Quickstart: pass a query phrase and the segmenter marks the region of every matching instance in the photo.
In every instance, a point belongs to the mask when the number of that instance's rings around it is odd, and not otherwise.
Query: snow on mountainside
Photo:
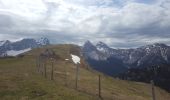
[[[98,42],[96,45],[97,50],[103,53],[106,53],[104,54],[108,56],[108,57],[113,54],[113,49],[108,46],[104,43],[102,42]]]
[[[102,52],[108,52],[110,48],[104,43],[102,42],[98,42],[96,45],[97,50],[101,51]]]
[[[0,47],[6,45],[10,43],[10,41],[8,40],[3,40],[5,41],[0,41]]]
[[[15,54],[13,51],[16,51],[14,52],[25,50],[29,48],[35,48],[40,47],[45,45],[49,45],[50,43],[48,39],[47,38],[43,38],[37,39],[25,38],[27,39],[24,39],[12,42],[8,40],[2,41],[0,41],[0,57],[2,57],[6,56],[6,53],[7,55],[9,51],[11,51]]]
[[[31,49],[32,48],[28,48],[26,49],[17,51],[13,50],[6,51],[7,56],[17,56],[26,52],[30,51]]]
[[[7,41],[0,41],[0,46],[5,45],[3,44]]]
[[[102,55],[104,54],[97,50],[97,49],[90,41],[86,41],[85,45],[84,43],[83,51],[85,58],[90,58],[98,60],[106,60],[107,58],[107,56],[106,55]]]
[[[112,76],[113,76],[118,73],[124,72],[124,71],[128,69],[122,64],[122,61],[116,58],[111,56],[114,50],[113,50],[110,48],[105,44],[101,42],[97,43],[96,46],[94,45],[89,41],[87,41],[84,45],[82,49],[82,52],[86,60],[92,68],[99,71],[109,75]]]

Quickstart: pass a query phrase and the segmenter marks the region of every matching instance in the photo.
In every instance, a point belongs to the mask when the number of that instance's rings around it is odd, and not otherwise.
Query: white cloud
[[[162,42],[170,44],[168,41],[169,37],[170,17],[170,4],[169,0],[115,0],[33,0],[0,0],[0,28],[1,30],[0,35],[0,39],[12,39],[15,37],[26,37],[28,36],[33,37],[37,37],[41,35],[50,37],[54,42],[62,41],[66,43],[67,42],[72,42],[81,44],[87,39],[91,40],[96,41],[100,40],[106,42],[111,45],[121,44],[120,48],[123,43],[129,43],[128,45],[134,46],[136,44],[134,43],[141,44],[147,43],[144,41],[152,37],[152,42]],[[161,39],[157,39],[158,36]],[[63,38],[58,38],[58,36]],[[54,39],[59,39],[55,41]],[[71,37],[68,39],[66,38]]]
[[[15,14],[19,16],[21,16],[28,20],[37,20],[42,14],[46,9],[44,5],[41,0],[33,0],[35,1],[27,0],[11,0],[13,1],[9,0],[1,0],[1,4],[4,6],[1,7],[1,11],[4,11],[9,12]]]

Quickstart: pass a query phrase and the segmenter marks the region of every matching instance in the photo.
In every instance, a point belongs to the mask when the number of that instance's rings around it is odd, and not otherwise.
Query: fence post
[[[155,81],[151,80],[152,92],[152,100],[156,100],[155,93],[154,82]]]
[[[38,72],[38,56],[35,61],[36,61],[35,64],[36,62],[36,67]]]
[[[44,62],[44,72],[45,78],[47,78],[47,74],[46,69],[47,71],[46,66],[46,59]]]
[[[98,86],[99,90],[98,88],[99,92],[98,90],[99,94],[98,92],[100,98],[101,96],[101,76],[99,74],[98,79]]]
[[[38,55],[36,63],[37,65],[37,71],[40,72],[40,57]]]
[[[40,68],[42,76],[43,76],[44,72],[44,68],[43,70],[44,67],[43,60],[42,58],[40,61]]]
[[[52,58],[52,62],[51,75],[51,80],[54,80],[53,74],[54,70],[54,63]]]
[[[67,70],[65,65],[65,84],[67,87]]]
[[[76,90],[78,87],[78,78],[79,68],[77,63],[76,66],[77,67],[76,70]]]

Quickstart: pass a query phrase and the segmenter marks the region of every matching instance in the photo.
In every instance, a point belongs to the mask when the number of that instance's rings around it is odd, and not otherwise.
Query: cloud
[[[102,41],[108,44],[113,47],[135,47],[139,45],[144,45],[149,43],[160,42],[170,44],[170,34],[169,36],[170,28],[170,0],[33,0],[0,0],[0,40],[5,39],[14,39],[28,37],[32,37],[36,38],[40,36],[45,36],[51,39],[55,43],[70,43],[83,44],[84,41],[88,40],[92,40],[93,42]]]

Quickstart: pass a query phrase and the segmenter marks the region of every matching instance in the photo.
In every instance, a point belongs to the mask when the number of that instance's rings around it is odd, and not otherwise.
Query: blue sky
[[[156,2],[156,0],[135,0],[136,2],[149,4],[152,3]]]
[[[33,38],[46,37],[50,39],[54,43],[72,43],[82,45],[85,41],[89,40],[95,43],[98,41],[102,41],[113,47],[120,48],[137,47],[142,45],[151,44],[157,42],[165,43],[170,45],[170,0],[0,0],[0,40],[7,40],[5,39],[13,40],[17,40],[21,38]]]

